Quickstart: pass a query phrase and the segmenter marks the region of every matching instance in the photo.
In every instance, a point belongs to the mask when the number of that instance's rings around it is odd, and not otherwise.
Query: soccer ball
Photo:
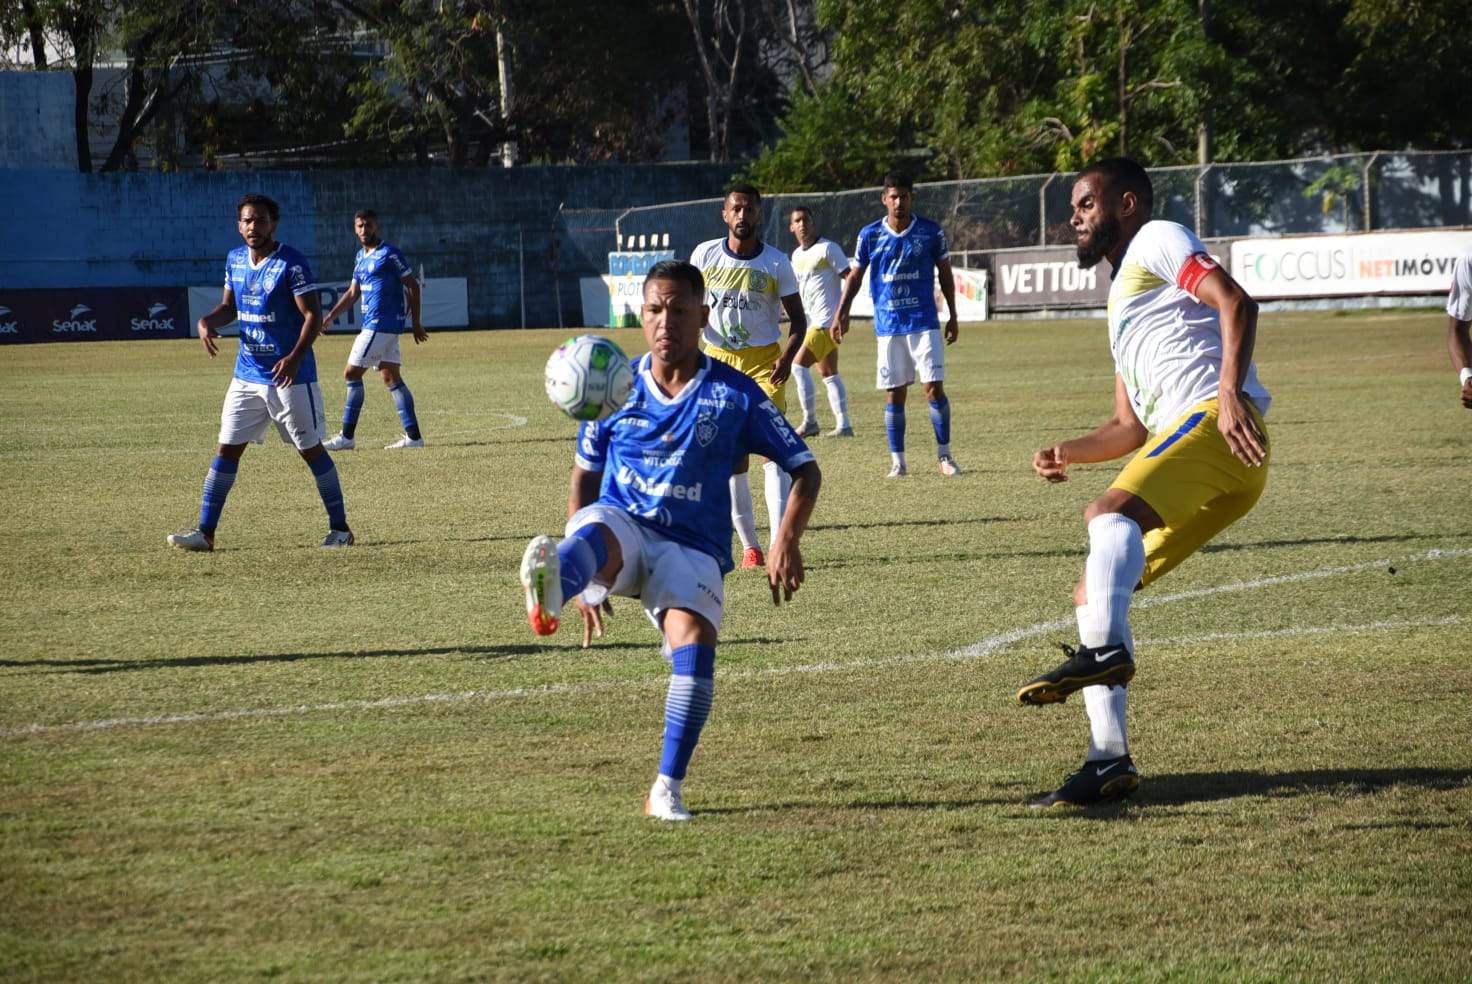
[[[545,388],[548,398],[556,407],[575,420],[590,421],[606,418],[623,406],[633,387],[633,369],[628,359],[618,346],[606,338],[595,335],[581,335],[569,339],[556,349],[547,362],[545,370]]]

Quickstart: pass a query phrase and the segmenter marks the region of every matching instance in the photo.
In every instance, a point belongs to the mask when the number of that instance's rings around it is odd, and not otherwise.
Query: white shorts
[[[944,346],[939,328],[902,335],[886,335],[877,337],[877,389],[887,390],[912,384],[918,379],[922,384],[944,380]]]
[[[582,594],[585,604],[599,604],[607,594],[639,598],[650,620],[662,632],[662,612],[674,608],[689,610],[705,618],[718,632],[722,623],[723,607],[723,577],[717,560],[707,553],[674,541],[639,523],[623,510],[602,503],[595,503],[578,510],[566,523],[565,535],[593,523],[602,524],[612,531],[622,550],[623,564],[612,586],[592,585]]]
[[[381,363],[402,364],[399,340],[401,334],[376,330],[363,329],[359,333],[348,358],[349,365],[364,368],[377,368]]]
[[[227,392],[222,410],[219,443],[225,445],[264,443],[269,423],[274,422],[283,440],[294,445],[299,450],[306,450],[320,444],[325,432],[325,414],[320,388],[317,382],[299,383],[286,387],[244,381],[234,378]]]

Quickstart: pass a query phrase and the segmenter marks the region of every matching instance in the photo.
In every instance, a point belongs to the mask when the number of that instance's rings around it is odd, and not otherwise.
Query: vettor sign
[[[1449,289],[1454,260],[1472,246],[1472,230],[1440,230],[1415,232],[1236,240],[1232,245],[1231,274],[1254,298],[1324,297],[1350,295],[1443,293]]]

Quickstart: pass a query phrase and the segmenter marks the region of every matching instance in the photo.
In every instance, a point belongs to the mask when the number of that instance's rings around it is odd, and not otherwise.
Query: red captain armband
[[[1196,291],[1200,284],[1210,273],[1219,268],[1218,264],[1208,255],[1204,253],[1195,253],[1190,256],[1182,266],[1176,280],[1177,286],[1195,297]]]

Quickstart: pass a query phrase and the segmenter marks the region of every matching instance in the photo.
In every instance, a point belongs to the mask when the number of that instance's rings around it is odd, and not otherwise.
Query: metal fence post
[[[1057,177],[1059,173],[1055,172],[1050,174],[1039,190],[1039,246],[1047,246],[1047,238],[1046,190]]]
[[[1207,238],[1207,233],[1205,229],[1206,218],[1205,197],[1205,179],[1210,170],[1216,165],[1208,164],[1201,168],[1197,175],[1194,186],[1195,230],[1198,237]]]
[[[1362,186],[1364,218],[1363,223],[1363,231],[1369,232],[1374,228],[1372,208],[1371,175],[1372,169],[1376,161],[1383,152],[1375,151],[1366,162],[1363,172]]]
[[[520,295],[521,329],[527,328],[526,317],[525,292],[525,261],[523,228],[518,224],[518,247]]]

